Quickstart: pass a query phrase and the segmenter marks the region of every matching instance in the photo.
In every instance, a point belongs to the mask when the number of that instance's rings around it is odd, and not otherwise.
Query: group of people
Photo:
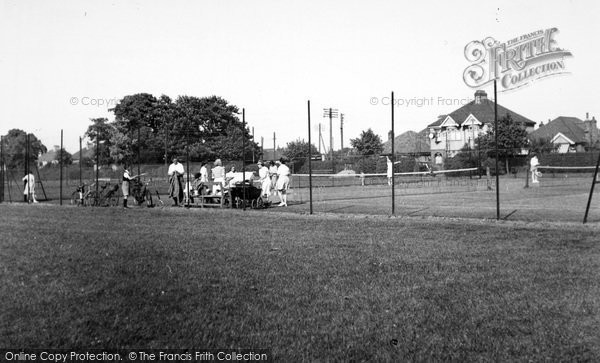
[[[276,162],[270,161],[268,166],[260,160],[257,164],[259,169],[259,178],[261,185],[261,193],[264,199],[268,199],[274,190],[279,198],[280,202],[279,206],[287,207],[287,191],[289,188],[291,172],[284,159],[283,158]]]
[[[227,173],[220,159],[216,159],[210,171],[212,175],[210,177],[206,162],[201,163],[200,171],[194,174],[194,179],[183,186],[183,176],[185,173],[183,166],[175,157],[173,161],[168,170],[169,182],[169,197],[173,199],[174,205],[178,205],[186,198],[193,198],[187,195],[188,190],[206,193],[211,193],[217,195],[222,192],[220,185],[228,188],[234,185],[236,181],[240,181],[233,165]],[[261,185],[261,194],[263,198],[267,200],[274,191],[279,198],[280,202],[279,206],[287,206],[287,191],[289,187],[291,173],[290,169],[286,164],[286,160],[283,158],[275,162],[271,161],[267,164],[261,161],[257,163],[259,170],[259,178]],[[215,184],[210,190],[206,185],[211,179]],[[123,187],[124,199],[124,206],[126,206],[125,186]],[[126,179],[125,175],[129,176],[127,171],[123,178],[124,185]]]

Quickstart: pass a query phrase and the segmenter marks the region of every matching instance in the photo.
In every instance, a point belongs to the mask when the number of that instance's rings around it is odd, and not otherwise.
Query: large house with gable
[[[586,113],[586,119],[582,120],[576,117],[570,117],[562,116],[550,121],[546,124],[540,124],[539,128],[532,132],[529,136],[530,140],[549,142],[556,146],[556,152],[560,153],[583,152],[600,147],[600,134],[595,117],[589,118],[589,113]]]
[[[493,129],[495,119],[494,106],[494,102],[488,99],[486,91],[480,90],[476,90],[474,100],[448,114],[439,116],[438,120],[428,125],[429,131],[431,159],[438,166],[443,165],[445,160],[454,156],[466,145],[475,148],[475,140],[478,136],[486,133]],[[511,115],[513,121],[523,126],[528,133],[534,130],[535,122],[521,115],[498,104],[497,108],[499,120],[507,114]]]

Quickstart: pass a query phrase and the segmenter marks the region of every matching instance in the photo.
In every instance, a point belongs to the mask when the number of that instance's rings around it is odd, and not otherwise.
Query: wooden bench
[[[216,207],[223,208],[225,205],[225,199],[228,195],[222,196],[224,190],[223,183],[219,182],[205,182],[204,185],[203,191],[205,190],[208,192],[205,194],[196,194],[192,193],[192,198],[194,202],[194,205],[198,206],[202,208],[207,207]],[[218,187],[219,193],[217,194],[213,194],[214,187]]]

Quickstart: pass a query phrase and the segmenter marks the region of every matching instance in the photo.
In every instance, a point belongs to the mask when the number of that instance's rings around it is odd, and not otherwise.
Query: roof
[[[405,132],[395,137],[394,142],[394,152],[399,154],[422,153],[430,153],[430,142],[428,136],[429,132],[427,128],[419,132],[411,131]],[[391,144],[389,140],[384,143],[384,153],[391,153]]]
[[[82,148],[83,157],[86,158],[92,158],[94,155],[93,149],[91,148],[83,147],[85,148]],[[73,160],[78,160],[80,159],[79,154],[79,150],[72,155]]]
[[[471,114],[478,120],[483,123],[489,123],[494,122],[494,102],[486,98],[482,98],[478,104],[473,101],[448,114],[439,116],[438,120],[428,125],[428,127],[434,127],[439,126],[443,123],[447,116],[450,116],[459,126],[463,124]],[[514,122],[522,124],[528,127],[532,127],[537,123],[499,104],[497,105],[498,113],[498,117],[501,118],[508,114],[510,114]]]
[[[51,150],[39,156],[37,160],[39,162],[51,162],[57,159],[57,156],[58,150]]]
[[[545,139],[549,141],[553,139],[559,132],[575,143],[583,143],[587,141],[585,136],[584,125],[583,121],[575,117],[569,117],[561,116],[541,126],[536,130],[530,133],[530,139]]]

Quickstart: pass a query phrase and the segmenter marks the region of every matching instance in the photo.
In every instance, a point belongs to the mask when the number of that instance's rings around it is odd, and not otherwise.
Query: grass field
[[[270,348],[277,361],[387,361],[410,360],[505,361],[600,361],[600,251],[597,224],[497,221],[467,219],[350,215],[281,213],[279,209],[255,211],[168,208],[156,209],[79,208],[50,205],[0,205],[0,341],[6,347],[45,348]]]

